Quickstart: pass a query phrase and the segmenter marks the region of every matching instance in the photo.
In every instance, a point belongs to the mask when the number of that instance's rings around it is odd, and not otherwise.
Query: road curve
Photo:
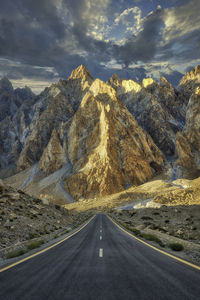
[[[1,273],[0,274],[0,300],[49,300],[60,299],[87,300],[116,300],[120,299],[149,300],[195,300],[199,299],[200,293],[200,271],[196,270],[191,267],[173,259],[148,247],[131,237],[116,226],[104,215],[98,214],[91,222],[78,233],[59,245],[45,252]]]

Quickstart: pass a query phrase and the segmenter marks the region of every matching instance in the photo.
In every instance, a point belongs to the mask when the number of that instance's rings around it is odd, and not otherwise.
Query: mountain
[[[68,79],[59,81],[44,90],[40,95],[36,96],[27,88],[14,90],[8,79],[2,78],[0,86],[0,105],[2,109],[0,128],[0,159],[1,166],[0,177],[4,178],[5,182],[30,194],[61,203],[66,203],[76,200],[100,197],[123,191],[132,186],[136,186],[148,181],[155,176],[167,178],[186,176],[198,176],[199,164],[199,128],[198,121],[200,108],[199,99],[199,66],[184,76],[176,90],[163,76],[157,83],[151,78],[144,79],[142,83],[132,80],[121,79],[115,74],[106,83],[98,79],[94,79],[85,66],[81,65],[72,72]],[[7,101],[9,109],[5,109]]]
[[[48,145],[53,129],[61,130],[63,135],[65,135],[65,127],[76,111],[84,95],[88,89],[93,79],[89,72],[87,70],[85,66],[82,65],[73,71],[68,80],[60,80],[57,84],[53,84],[50,88],[46,88],[39,96],[33,110],[33,118],[28,130],[29,132],[27,138],[24,143],[23,149],[17,163],[17,170],[19,171],[31,166],[35,163],[39,161],[44,149]]]
[[[35,96],[32,92],[28,87],[21,89],[13,89],[11,82],[5,77],[0,80],[0,169],[1,167],[0,174],[3,173],[2,170],[7,170],[7,174],[14,169],[11,168],[15,165],[23,146],[23,136],[27,129],[27,127],[30,123],[32,118],[31,115],[31,108],[35,101]]]
[[[194,92],[197,86],[198,87],[200,83],[200,67],[199,65],[194,68],[194,69],[189,72],[186,73],[182,78],[178,86],[178,89],[181,94],[186,102],[188,102],[189,99]]]
[[[177,154],[178,158],[176,162],[177,166],[179,166],[179,172],[180,172],[179,176],[189,176],[195,177],[200,176],[200,83],[194,91],[191,96],[187,107],[186,120],[185,125],[181,133],[177,133],[176,140],[176,144]]]
[[[159,148],[163,151],[165,155],[173,155],[175,151],[175,143],[174,143],[176,132],[181,129],[184,120],[185,110],[177,96],[175,90],[169,82],[163,77],[161,79],[159,84],[155,82],[152,78],[144,79],[142,84],[133,80],[120,79],[115,74],[108,82],[117,92],[121,101],[125,104],[128,109],[138,122],[151,136]]]
[[[120,191],[131,185],[138,185],[150,179],[155,174],[157,174],[164,169],[164,158],[161,152],[156,146],[150,136],[139,126],[134,118],[119,100],[116,92],[112,87],[96,78],[89,90],[83,98],[78,110],[74,116],[68,135],[68,140],[69,144],[68,148],[69,158],[73,167],[71,176],[65,179],[65,185],[66,189],[75,199],[99,196],[100,197]]]

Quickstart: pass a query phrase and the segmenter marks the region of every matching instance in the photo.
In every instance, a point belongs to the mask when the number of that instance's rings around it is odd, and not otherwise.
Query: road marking
[[[198,266],[182,259],[166,252],[153,246],[138,238],[132,234],[127,231],[113,220],[111,217],[107,216],[110,220],[113,223],[120,229],[126,233],[130,236],[144,244],[149,247],[157,251],[158,252],[159,252],[176,260],[183,263],[184,264],[189,265],[189,266],[194,268],[198,270],[200,270],[200,266]]]
[[[102,229],[100,229],[100,233],[102,233]]]
[[[102,240],[102,236],[100,236],[100,240]]]
[[[30,259],[47,251],[51,249],[52,248],[53,248],[67,240],[71,237],[78,233],[79,232],[85,227],[89,224],[96,215],[95,215],[89,219],[85,224],[76,231],[74,232],[73,233],[62,240],[48,247],[33,254],[18,261],[12,264],[2,268],[1,270],[0,268],[0,273],[5,271],[19,264],[21,264],[21,263]]]
[[[99,251],[99,257],[103,257],[103,248],[100,248]]]

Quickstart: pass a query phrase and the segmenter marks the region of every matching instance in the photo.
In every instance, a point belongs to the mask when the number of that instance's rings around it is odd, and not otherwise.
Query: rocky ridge
[[[16,162],[23,147],[23,142],[27,130],[27,126],[30,124],[32,116],[31,109],[32,106],[35,102],[35,96],[28,87],[21,89],[13,89],[12,85],[8,79],[5,77],[0,80],[0,171],[5,170],[9,172],[9,168],[13,171],[11,166],[15,166]],[[3,171],[2,175],[5,173]]]
[[[189,178],[194,178],[200,176],[200,140],[199,142],[200,134],[200,93],[200,83],[194,91],[189,100],[187,108],[186,118],[185,125],[182,132],[177,133],[176,138],[176,147],[178,159],[177,159],[176,163],[179,168],[179,177],[187,176]]]
[[[176,132],[180,130],[184,119],[185,109],[178,100],[175,90],[169,82],[163,77],[161,79],[159,84],[155,82],[152,78],[144,79],[142,84],[132,80],[120,79],[118,76],[114,75],[108,82],[117,92],[121,101],[125,104],[128,109],[138,122],[151,136],[158,147],[163,151],[165,155],[173,155],[175,151],[175,143],[174,143]]]
[[[158,84],[151,78],[144,79],[142,83],[132,80],[120,79],[115,73],[106,84],[99,79],[95,80],[85,66],[81,65],[73,71],[68,79],[62,80],[46,89],[39,95],[35,97],[26,89],[13,91],[8,81],[3,80],[1,90],[1,98],[9,91],[8,99],[14,99],[13,92],[16,96],[16,100],[8,112],[4,111],[0,126],[1,148],[0,152],[1,164],[0,176],[4,178],[16,174],[6,179],[6,183],[25,189],[27,193],[56,201],[59,193],[59,203],[67,203],[72,195],[75,200],[84,199],[90,197],[101,197],[125,190],[131,186],[135,186],[145,182],[157,175],[171,176],[171,167],[177,169],[176,176],[188,176],[193,172],[193,177],[198,176],[199,164],[199,150],[198,141],[199,129],[198,125],[199,111],[199,67],[187,74],[176,90],[163,76]],[[191,93],[189,100],[187,97],[189,89]],[[176,158],[176,165],[172,164]]]

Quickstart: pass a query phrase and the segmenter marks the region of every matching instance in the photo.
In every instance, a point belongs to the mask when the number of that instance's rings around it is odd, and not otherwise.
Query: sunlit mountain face
[[[30,86],[37,94],[46,86],[60,78],[66,78],[74,68],[81,64],[85,64],[95,77],[106,80],[115,72],[121,77],[132,78],[140,81],[145,77],[152,77],[158,79],[164,75],[172,84],[176,85],[183,74],[200,63],[200,0],[82,0],[0,0],[0,77],[6,75],[12,82],[15,87]]]

